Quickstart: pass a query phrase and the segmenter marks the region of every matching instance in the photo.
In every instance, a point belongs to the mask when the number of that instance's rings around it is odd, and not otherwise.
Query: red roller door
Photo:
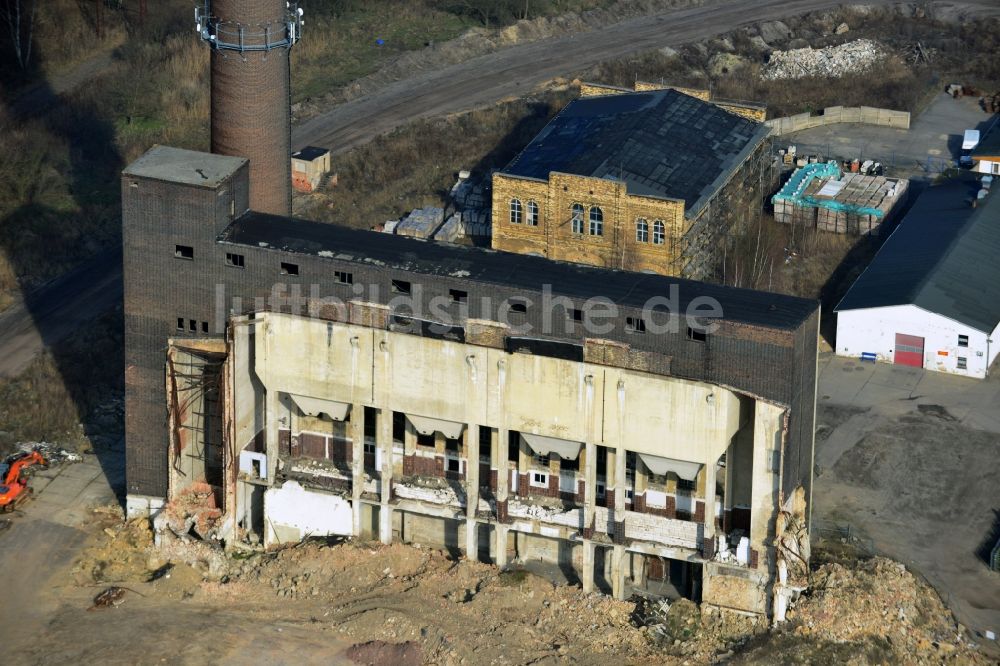
[[[921,368],[923,367],[924,350],[924,338],[898,333],[895,336],[895,350],[894,362],[897,364]]]

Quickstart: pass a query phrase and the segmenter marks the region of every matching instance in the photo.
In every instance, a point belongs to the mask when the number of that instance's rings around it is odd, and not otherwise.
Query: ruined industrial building
[[[710,101],[708,91],[657,86],[653,84],[637,85],[637,92],[584,83],[581,98],[568,104],[507,167],[493,176],[492,248],[611,268],[711,280],[718,278],[729,238],[761,210],[761,202],[777,178],[763,107],[747,103]]]
[[[215,0],[199,26],[212,51],[213,154],[156,146],[123,171],[128,509],[223,544],[274,545],[321,534],[438,545],[503,567],[517,560],[543,560],[573,573],[586,589],[615,595],[675,593],[723,608],[779,617],[806,573],[812,478],[819,308],[814,301],[670,277],[708,272],[686,248],[710,244],[724,232],[716,207],[729,182],[759,181],[766,128],[676,90],[591,98],[572,103],[546,132],[573,120],[574,136],[590,142],[601,118],[639,112],[643,126],[614,130],[621,144],[646,146],[629,153],[648,161],[669,148],[654,126],[682,124],[691,144],[706,143],[697,132],[714,131],[726,149],[695,172],[683,162],[672,166],[682,173],[654,175],[643,189],[631,179],[643,164],[606,161],[563,174],[542,156],[563,153],[540,137],[494,183],[494,192],[523,205],[495,216],[495,247],[519,253],[441,244],[292,218],[287,106],[288,50],[298,38],[299,16],[281,0]],[[605,234],[582,234],[593,267],[563,261],[583,252],[571,242],[575,201],[585,208],[585,229],[595,229],[594,209],[602,210]],[[651,240],[660,220],[671,230],[645,252],[622,250],[636,238],[636,215],[647,221]],[[681,178],[682,191],[665,187]]]

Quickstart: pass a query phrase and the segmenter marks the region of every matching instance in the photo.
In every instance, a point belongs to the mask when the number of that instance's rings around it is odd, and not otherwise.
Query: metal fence
[[[852,525],[848,523],[842,524],[814,519],[810,528],[810,536],[814,544],[821,540],[831,540],[850,545],[866,555],[873,556],[877,554],[873,541],[869,538],[860,535]]]

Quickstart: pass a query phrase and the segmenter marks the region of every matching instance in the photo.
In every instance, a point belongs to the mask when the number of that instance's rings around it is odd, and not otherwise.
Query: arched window
[[[539,207],[537,203],[533,201],[529,201],[527,204],[527,225],[532,226],[538,226]]]
[[[648,235],[649,229],[647,220],[643,218],[638,218],[636,225],[636,241],[642,243],[648,242]]]
[[[653,244],[664,244],[665,238],[665,230],[664,223],[660,220],[655,220],[653,228]]]
[[[516,198],[510,200],[510,222],[513,224],[520,224],[522,221],[522,204],[520,200]]]
[[[603,236],[603,215],[602,211],[599,207],[593,206],[590,209],[589,217],[590,221],[589,229],[590,235],[597,236]]]
[[[572,233],[577,234],[582,234],[584,230],[584,207],[580,204],[576,203],[572,205],[571,211]]]

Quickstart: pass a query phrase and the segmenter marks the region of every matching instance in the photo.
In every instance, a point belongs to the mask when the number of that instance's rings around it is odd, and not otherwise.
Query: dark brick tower
[[[302,23],[301,13],[294,2],[289,4],[284,0],[205,0],[205,4],[195,12],[202,39],[211,47],[211,149],[213,153],[248,158],[250,162],[250,204],[252,210],[288,216],[291,212],[290,130],[290,90],[289,51],[299,38]]]

